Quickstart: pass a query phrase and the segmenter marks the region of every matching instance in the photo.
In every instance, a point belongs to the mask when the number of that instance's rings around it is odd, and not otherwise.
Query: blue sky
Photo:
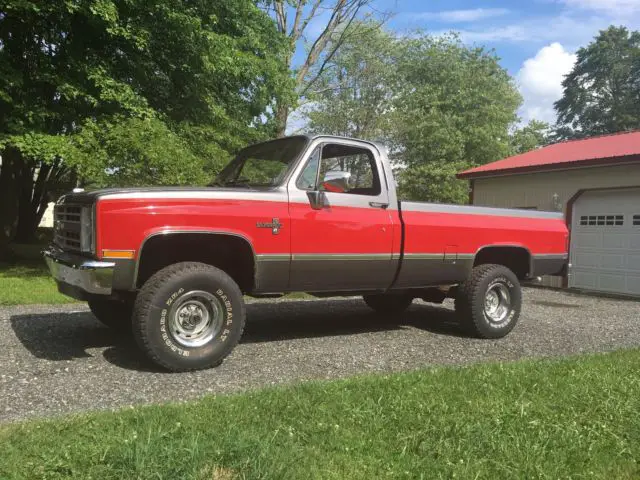
[[[379,10],[395,12],[387,25],[389,29],[402,33],[418,28],[435,35],[451,31],[459,31],[464,42],[495,49],[501,64],[515,78],[525,102],[519,112],[523,121],[538,119],[550,122],[556,121],[552,105],[562,93],[560,83],[564,75],[569,72],[575,60],[574,51],[590,42],[598,31],[612,24],[626,26],[631,29],[640,29],[640,0],[509,0],[489,1],[457,0],[376,0],[373,7]]]

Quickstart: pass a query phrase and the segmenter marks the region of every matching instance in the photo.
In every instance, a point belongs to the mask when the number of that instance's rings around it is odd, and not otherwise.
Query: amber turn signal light
[[[115,250],[103,249],[102,252],[102,258],[121,259],[133,259],[135,255],[135,250]]]

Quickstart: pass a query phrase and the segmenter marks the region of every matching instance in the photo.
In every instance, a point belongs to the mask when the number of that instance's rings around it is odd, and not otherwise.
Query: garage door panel
[[[627,264],[628,270],[640,272],[640,254],[636,255],[630,255],[628,258]]]
[[[615,269],[617,270],[624,269],[625,263],[625,255],[619,254],[602,254],[600,257],[601,261],[600,262],[600,267],[603,269]]]
[[[627,277],[627,289],[625,293],[632,295],[640,295],[640,275],[636,276],[635,275],[631,275]]]
[[[613,274],[601,273],[597,276],[599,277],[598,288],[604,291],[615,292],[619,292],[624,293],[626,289],[627,280],[626,279],[626,275],[622,274]]]
[[[599,259],[592,254],[584,253],[577,253],[575,256],[575,264],[583,267],[590,268],[588,267],[597,268],[599,265]]]
[[[597,289],[598,285],[598,274],[594,272],[581,271],[577,271],[573,273],[572,278],[575,283],[573,286],[580,288],[591,289]]]
[[[599,233],[591,233],[585,232],[580,234],[579,238],[576,238],[576,246],[580,248],[600,248],[602,245],[602,234],[598,232]]]
[[[640,213],[640,189],[632,189],[586,192],[580,196],[574,205],[571,238],[571,255],[572,273],[569,284],[573,287],[589,290],[637,295],[640,295],[640,225],[637,225]]]
[[[613,233],[607,234],[603,233],[602,235],[601,233],[602,239],[601,245],[602,243],[603,248],[616,249],[627,248],[629,241],[628,233]]]

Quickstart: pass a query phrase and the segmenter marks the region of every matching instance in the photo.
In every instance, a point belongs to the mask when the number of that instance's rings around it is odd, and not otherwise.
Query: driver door
[[[397,220],[397,206],[390,204],[386,182],[378,154],[369,144],[346,140],[317,144],[301,168],[291,179],[288,186],[292,252],[290,272],[290,290],[329,292],[386,289],[392,282],[397,264],[397,256],[392,255],[395,246],[399,248],[400,226]],[[310,203],[309,192],[317,192],[318,198],[322,198],[322,206],[314,208]]]

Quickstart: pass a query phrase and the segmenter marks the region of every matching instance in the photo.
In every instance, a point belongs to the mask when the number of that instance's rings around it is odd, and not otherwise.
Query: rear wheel
[[[131,301],[117,300],[106,298],[95,298],[88,301],[89,308],[96,318],[103,324],[116,331],[129,333],[131,330],[131,321],[133,309],[133,304]]]
[[[517,276],[509,269],[501,265],[491,264],[484,264],[474,268],[469,277],[458,289],[455,301],[456,313],[460,323],[469,334],[481,338],[501,338],[508,334],[515,326],[520,315],[522,298],[521,289]]]
[[[209,265],[195,262],[184,262],[168,266],[155,274],[144,284],[135,302],[133,316],[133,333],[140,347],[153,362],[171,371],[185,371],[209,368],[220,364],[237,344],[243,332],[245,321],[245,307],[241,291],[231,277],[221,270]]]
[[[413,300],[413,297],[401,294],[373,294],[369,295],[364,295],[363,298],[366,304],[375,311],[382,314],[395,314],[404,312],[411,304]]]

